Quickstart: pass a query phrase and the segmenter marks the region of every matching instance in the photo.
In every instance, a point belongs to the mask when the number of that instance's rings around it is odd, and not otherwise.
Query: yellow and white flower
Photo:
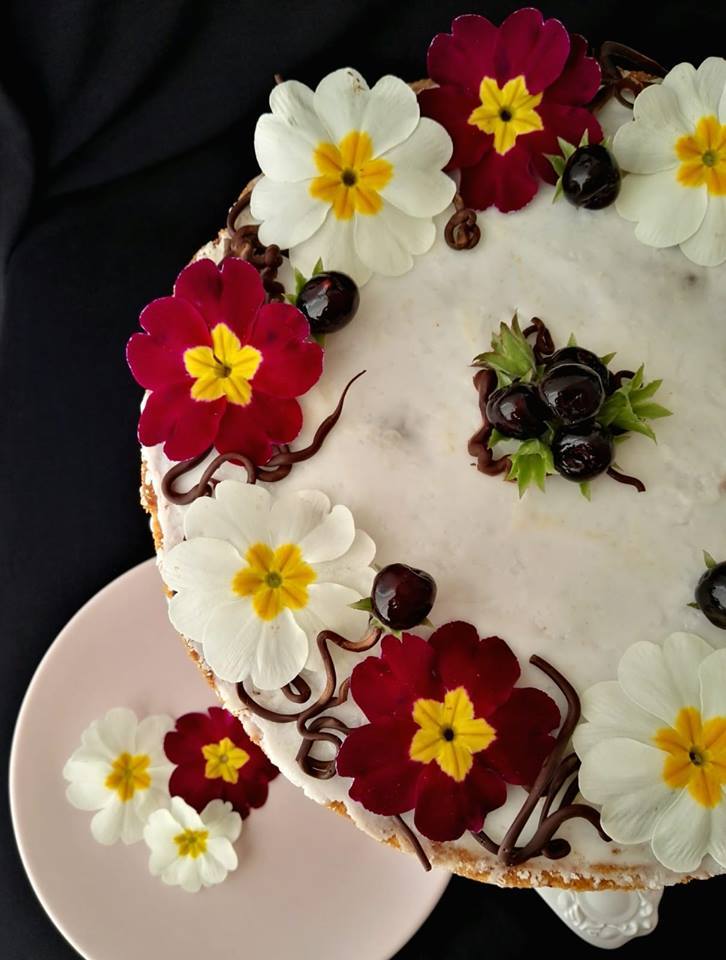
[[[296,80],[277,84],[270,97],[271,113],[260,117],[255,131],[255,151],[264,176],[253,189],[250,213],[260,222],[260,241],[289,249],[292,264],[308,277],[319,258],[326,269],[343,271],[362,286],[374,272],[390,276],[404,274],[413,264],[412,255],[425,253],[434,243],[435,228],[431,218],[445,209],[454,196],[455,184],[442,170],[452,155],[452,142],[443,127],[431,119],[421,118],[416,96],[407,84],[392,75],[381,78],[371,90],[362,76],[350,67],[330,73],[313,91]]]
[[[350,510],[341,504],[332,508],[325,494],[315,491],[286,493],[275,499],[260,486],[229,480],[218,483],[214,497],[196,499],[185,515],[185,539],[164,557],[162,571],[166,583],[175,593],[170,602],[170,620],[181,634],[202,644],[206,661],[220,679],[235,682],[249,678],[259,690],[277,690],[289,682],[309,663],[311,643],[321,630],[329,629],[351,638],[363,634],[367,615],[348,606],[370,594],[374,573],[371,565],[376,548],[368,534],[356,529]]]
[[[648,246],[661,247],[678,245],[690,260],[699,265],[714,266],[726,262],[726,59],[711,56],[696,69],[684,62],[671,70],[661,84],[648,87],[636,98],[633,113],[634,120],[620,128],[615,135],[613,149],[620,166],[630,174],[624,178],[616,204],[619,213],[626,219],[637,222],[636,237]]]
[[[71,804],[81,810],[98,811],[91,821],[91,831],[97,841],[108,846],[120,840],[126,845],[142,839],[144,825],[152,812],[168,806],[170,801],[168,783],[173,767],[165,755],[163,745],[165,734],[174,728],[174,721],[166,715],[150,716],[139,722],[133,712],[125,708],[115,708],[89,726],[82,734],[81,745],[66,762],[62,775],[70,781],[65,794]]]
[[[632,645],[620,661],[617,680],[599,683],[589,689],[581,700],[585,721],[575,731],[574,746],[582,761],[579,788],[586,799],[602,806],[602,826],[615,841],[625,844],[650,842],[654,856],[666,867],[677,872],[695,871],[707,854],[726,868],[726,649],[715,650],[698,635],[677,633],[668,637],[663,646],[643,641]]]
[[[165,884],[181,886],[187,892],[197,892],[202,886],[209,887],[223,882],[229,872],[234,871],[238,865],[238,857],[232,845],[240,835],[242,819],[229,802],[218,800],[210,801],[200,814],[180,797],[173,797],[169,810],[158,810],[150,816],[143,835],[150,852],[149,868],[152,875],[161,877]]]

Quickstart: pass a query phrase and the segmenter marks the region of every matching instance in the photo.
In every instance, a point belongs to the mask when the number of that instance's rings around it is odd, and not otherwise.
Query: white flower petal
[[[269,103],[273,114],[292,128],[312,146],[327,138],[327,132],[318,117],[315,109],[313,92],[309,87],[295,80],[289,80],[275,86],[270,94]]]
[[[312,564],[336,559],[345,554],[352,545],[355,535],[355,527],[353,517],[349,509],[342,505],[336,505],[322,522],[305,535],[299,542],[300,549],[306,562]]]
[[[435,239],[436,229],[433,220],[408,216],[390,203],[384,202],[383,207],[375,217],[358,216],[355,221],[355,241],[357,251],[361,258],[373,272],[386,276],[399,276],[411,269],[413,262],[412,254],[424,253],[432,246]]]
[[[113,759],[123,752],[133,752],[133,749],[138,721],[134,712],[126,708],[120,707],[111,710],[102,718],[95,723],[93,732],[96,733],[109,750]]]
[[[665,754],[658,748],[625,738],[612,738],[595,745],[584,757],[579,775],[580,790],[585,798],[596,803],[604,803],[613,798],[649,787],[662,781],[662,776]]]
[[[204,829],[204,824],[199,813],[180,796],[176,796],[171,799],[171,815],[177,822],[181,829],[200,830]]]
[[[680,244],[694,234],[704,220],[707,204],[706,188],[694,188],[681,186],[676,179],[676,172],[669,170],[647,175],[629,174],[623,178],[621,189],[616,202],[618,213],[626,219],[638,222],[635,232],[637,238],[645,244],[660,248]]]
[[[227,875],[227,869],[214,856],[210,855],[208,843],[206,853],[199,857],[198,862],[198,868],[199,874],[202,884],[206,887],[213,886],[223,882]],[[216,841],[227,845],[231,850],[231,847],[227,841]]]
[[[452,146],[449,136],[440,125],[433,121],[423,118],[414,132],[405,142],[388,151],[385,157],[393,166],[393,176],[382,190],[381,195],[405,213],[415,217],[428,217],[436,215],[446,208],[453,198],[455,191],[454,181],[441,170],[451,156]]]
[[[309,642],[306,634],[296,622],[289,609],[284,609],[273,621],[258,621],[260,628],[260,638],[256,646],[255,657],[250,666],[250,675],[253,684],[260,690],[277,690],[295,678],[304,667],[308,656]]]
[[[258,231],[260,242],[267,245],[276,244],[283,249],[289,248],[303,242],[312,236],[321,226],[330,208],[328,204],[313,197],[310,191],[310,180],[294,183],[285,183],[265,177],[256,184],[252,194],[250,208],[253,217],[262,222]]]
[[[161,568],[162,576],[169,589],[180,591],[190,590],[196,593],[218,593],[227,589],[229,597],[233,596],[232,589],[232,581],[237,571],[244,565],[238,550],[226,541],[197,535],[195,538],[181,542],[164,555]]]
[[[173,870],[176,878],[175,883],[179,885],[186,891],[192,893],[198,892],[202,885],[202,880],[200,872],[200,858],[195,859],[188,856],[179,858],[175,864],[169,869]],[[164,875],[165,881],[167,876],[168,871]]]
[[[419,121],[420,112],[416,95],[408,84],[399,78],[392,76],[383,76],[371,90],[361,120],[361,129],[368,133],[372,140],[373,156],[377,157],[410,136]]]
[[[313,100],[316,113],[329,134],[332,142],[336,144],[350,131],[362,129],[361,122],[370,97],[370,90],[364,78],[353,68],[342,68],[327,75],[318,85],[315,91]]]
[[[726,868],[726,795],[721,803],[711,811],[711,835],[709,847],[709,851],[714,858],[721,866]]]
[[[318,581],[339,583],[358,591],[363,595],[368,595],[370,591],[370,585],[374,572],[370,567],[374,559],[376,550],[373,540],[363,530],[356,530],[354,541],[349,550],[340,558],[322,563],[317,563],[313,565]]]
[[[620,127],[614,136],[613,151],[618,163],[625,171],[638,174],[648,174],[675,168],[679,162],[674,146],[683,133],[670,126],[655,126],[643,121],[635,122],[630,121]]]
[[[683,115],[680,109],[677,93],[672,88],[658,84],[654,84],[644,89],[636,98],[633,109],[633,118],[638,124],[643,123],[654,129],[673,129],[679,135],[693,132],[695,124]]]
[[[257,121],[254,136],[254,149],[259,166],[263,174],[274,181],[290,183],[310,179],[318,172],[314,162],[314,149],[316,145],[304,130],[300,130],[272,114],[263,114]],[[252,210],[253,217],[259,216]]]
[[[711,833],[711,809],[702,806],[692,799],[688,790],[681,790],[676,799],[661,815],[655,825],[653,837],[651,843],[654,855],[667,868],[677,872],[685,872],[697,869],[708,850]]]
[[[678,696],[681,707],[691,706],[699,709],[700,701],[699,667],[714,651],[712,647],[698,635],[679,632],[666,637],[663,647],[663,653],[665,665],[673,680],[673,684]]]
[[[658,817],[674,802],[675,794],[661,781],[618,796],[611,797],[604,805],[601,812],[601,820],[604,829],[613,840],[627,844],[644,842],[651,839]]]
[[[705,106],[708,114],[718,116],[720,103],[726,87],[726,59],[719,57],[707,57],[696,70],[696,85],[699,95]]]
[[[645,641],[634,643],[621,658],[618,670],[618,679],[626,695],[641,708],[657,717],[670,726],[674,721],[681,708],[687,705],[682,702],[678,689],[668,669],[662,648],[655,644]],[[694,673],[697,669],[697,662],[693,664]]]
[[[218,837],[225,838],[233,843],[238,839],[242,826],[242,818],[232,807],[231,803],[218,799],[209,802],[200,815],[202,821],[212,837]]]
[[[218,677],[229,682],[238,682],[250,674],[261,639],[261,622],[257,616],[249,598],[241,598],[214,608],[207,623],[203,639],[204,656],[208,664]]]
[[[662,83],[662,88],[672,90],[677,98],[679,110],[685,119],[693,128],[701,117],[708,114],[708,108],[701,95],[696,82],[696,71],[691,63],[682,63],[677,65],[667,74]]]
[[[207,623],[213,611],[217,606],[230,602],[230,591],[226,589],[215,592],[196,592],[192,590],[176,593],[169,601],[169,617],[172,624],[178,632],[187,638],[196,642],[202,642]]]
[[[699,265],[707,267],[717,266],[726,261],[726,196],[716,195],[710,195],[704,220],[698,230],[689,238],[681,244],[681,250],[688,259]]]
[[[207,842],[208,857],[204,860],[213,860],[223,869],[225,877],[227,872],[234,871],[238,865],[238,860],[237,855],[229,839],[222,837],[211,837]]]
[[[362,260],[356,251],[354,239],[354,228],[355,218],[344,220],[339,219],[330,211],[321,228],[312,237],[290,249],[290,257],[293,268],[300,270],[305,276],[310,276],[317,261],[321,259],[326,270],[336,270],[346,274],[356,281],[358,287],[362,286],[370,279],[371,271]]]
[[[157,775],[154,784],[145,790],[137,791],[132,800],[136,817],[142,825],[146,823],[149,817],[160,810],[168,808],[170,804],[170,797],[168,789],[169,778],[173,769],[170,764],[162,776]]]
[[[269,530],[269,515],[273,501],[271,495],[260,486],[226,479],[217,485],[213,502],[220,504],[226,517],[227,533],[220,538],[228,540],[243,554],[250,545],[267,539]],[[209,498],[200,498],[192,505],[192,509]],[[210,532],[204,533],[200,532],[199,536],[215,536]],[[194,535],[184,525],[187,537]]]
[[[582,696],[582,715],[589,722],[581,723],[576,729],[573,736],[573,745],[578,755],[583,758],[589,750],[602,740],[625,737],[647,744],[651,744],[653,735],[662,724],[658,719],[634,704],[625,694],[617,681],[604,681],[589,688]]]
[[[136,731],[135,752],[149,755],[153,761],[158,758],[165,762],[163,743],[166,734],[175,727],[174,721],[169,715],[151,715],[144,718],[139,724]]]
[[[360,599],[360,594],[356,591],[336,583],[319,583],[315,582],[308,587],[310,612],[316,617],[329,629],[342,635],[348,639],[359,639],[365,630],[368,615],[361,611],[351,609],[350,605]]]
[[[73,779],[66,789],[66,797],[73,806],[80,810],[91,811],[102,809],[109,802],[111,795],[104,782],[108,769],[106,766],[104,775],[94,780],[88,779]]]
[[[304,538],[323,523],[331,512],[330,499],[321,491],[305,491],[284,493],[275,500],[269,518],[269,527],[271,542],[274,546],[289,543],[300,545]]]
[[[726,649],[721,649],[712,653],[702,661],[699,670],[700,696],[701,713],[704,720],[717,716],[726,716]]]
[[[123,831],[125,812],[123,803],[113,795],[107,803],[91,820],[91,832],[95,840],[104,845],[113,845],[120,839]]]

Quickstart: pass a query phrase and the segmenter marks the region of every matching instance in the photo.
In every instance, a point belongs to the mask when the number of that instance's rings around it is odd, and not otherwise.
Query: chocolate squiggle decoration
[[[431,870],[431,864],[423,848],[419,839],[416,834],[405,822],[400,815],[394,815],[393,819],[396,821],[399,827],[406,837],[423,868],[428,872]]]
[[[288,476],[295,464],[312,458],[321,448],[325,440],[340,418],[348,391],[354,382],[367,372],[363,369],[347,383],[335,408],[319,425],[310,444],[306,447],[293,452],[285,445],[277,448],[276,452],[265,465],[256,465],[246,455],[233,451],[218,454],[205,469],[199,481],[186,492],[177,491],[175,484],[181,477],[194,470],[211,453],[211,447],[196,457],[177,463],[167,471],[162,480],[162,494],[170,502],[176,505],[187,505],[202,496],[211,496],[216,482],[213,476],[224,463],[231,462],[245,467],[248,482],[253,484],[260,480],[268,483],[277,482]]]
[[[560,859],[570,853],[570,846],[567,840],[553,836],[566,821],[576,818],[585,819],[593,825],[602,839],[609,842],[610,838],[603,830],[598,812],[587,804],[573,802],[578,790],[576,780],[567,788],[557,809],[551,812],[556,797],[568,779],[576,775],[581,764],[576,754],[563,755],[580,717],[580,700],[574,688],[550,663],[535,655],[529,662],[545,673],[557,686],[567,701],[567,712],[550,754],[541,769],[525,800],[501,842],[496,843],[483,831],[471,834],[487,851],[497,856],[507,866],[517,865],[537,856],[544,856],[550,859]],[[528,843],[517,847],[518,840],[540,800],[544,800],[537,829]]]
[[[229,210],[226,226],[229,236],[226,242],[226,253],[231,254],[252,264],[258,271],[269,301],[284,301],[285,287],[276,279],[278,270],[283,262],[282,250],[275,243],[267,246],[260,242],[258,234],[258,226],[253,224],[244,225],[238,228],[234,225],[240,214],[249,204],[252,188],[248,186]]]
[[[624,106],[631,108],[637,95],[648,86],[657,82],[664,77],[667,71],[661,64],[628,46],[612,41],[606,41],[601,45],[598,56],[602,74],[602,86],[589,105],[590,109],[600,108],[613,97]]]
[[[535,359],[538,364],[544,363],[555,351],[554,341],[547,327],[541,319],[537,317],[533,317],[529,325],[522,332],[523,336],[527,338],[536,333],[536,338],[533,348]]]
[[[457,193],[454,198],[455,211],[450,218],[445,227],[444,234],[445,240],[448,246],[456,250],[473,249],[478,243],[481,237],[481,230],[477,223],[477,214],[474,209],[465,207],[461,195]]]
[[[625,474],[611,466],[606,471],[608,476],[617,481],[626,485],[632,486],[639,492],[646,492],[646,486],[641,480],[633,476]]]
[[[496,389],[497,379],[495,371],[487,368],[482,368],[475,375],[473,379],[474,387],[478,390],[480,412],[482,419],[482,426],[471,438],[468,443],[468,451],[471,456],[476,458],[478,471],[490,476],[495,476],[509,470],[511,466],[511,459],[507,454],[496,459],[488,444],[492,431],[492,427],[487,416],[486,407],[489,396]]]

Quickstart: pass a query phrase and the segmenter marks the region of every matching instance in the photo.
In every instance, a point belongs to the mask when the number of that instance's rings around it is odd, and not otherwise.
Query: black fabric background
[[[136,422],[140,395],[123,362],[123,347],[145,302],[168,291],[180,267],[223,223],[228,207],[255,169],[251,137],[276,71],[314,85],[329,70],[350,63],[372,80],[389,71],[412,80],[425,74],[425,49],[434,33],[446,29],[453,15],[475,9],[498,21],[519,3],[454,0],[253,3],[246,0],[4,0],[0,10],[0,343],[0,631],[3,665],[0,681],[0,716],[3,751],[7,752],[21,698],[42,655],[71,614],[109,580],[152,553],[147,523],[138,505]],[[600,955],[573,938],[532,891],[504,891],[455,878],[431,919],[400,954],[401,960],[461,960],[483,956],[506,960],[551,947],[583,958]],[[595,43],[614,38],[646,51],[666,65],[723,53],[726,18],[722,2],[557,1],[540,6]],[[54,960],[74,956],[37,904],[17,858],[4,790],[0,812],[0,954],[9,960]],[[625,948],[631,958],[664,952],[687,930],[716,935],[726,879],[666,891],[658,932]]]

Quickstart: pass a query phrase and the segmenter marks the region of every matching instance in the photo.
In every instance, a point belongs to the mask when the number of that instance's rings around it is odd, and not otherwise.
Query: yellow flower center
[[[206,779],[216,779],[221,777],[226,783],[237,784],[239,777],[238,771],[250,760],[250,755],[227,737],[225,737],[217,743],[210,743],[202,747],[202,753],[206,761],[205,774]]]
[[[209,833],[207,830],[194,830],[187,828],[181,833],[172,838],[177,845],[179,857],[189,857],[195,859],[206,852]]]
[[[419,729],[413,737],[409,752],[411,759],[426,764],[436,761],[442,771],[458,782],[464,781],[473,764],[473,755],[488,748],[496,738],[496,731],[484,718],[475,718],[473,705],[464,687],[459,687],[446,693],[443,702],[421,698],[415,701],[413,708],[413,718]]]
[[[698,122],[694,134],[681,137],[675,144],[675,152],[681,162],[677,172],[677,179],[683,186],[690,187],[706,186],[709,193],[716,195],[726,195],[726,125],[722,125],[715,116],[704,116]]]
[[[699,710],[691,706],[680,710],[673,726],[659,729],[653,738],[656,745],[668,755],[665,760],[662,775],[664,781],[672,789],[688,789],[694,800],[702,806],[712,808],[718,806],[724,797],[723,788],[726,783],[726,716],[715,716],[703,722]]]
[[[195,381],[191,389],[193,399],[204,401],[214,401],[226,396],[231,403],[243,406],[250,404],[252,393],[251,382],[256,374],[262,360],[260,351],[249,345],[242,346],[239,339],[225,323],[218,323],[212,330],[213,347],[199,346],[187,349],[183,357],[186,370]]]
[[[131,800],[135,792],[148,789],[151,784],[151,779],[148,769],[150,765],[150,758],[147,754],[132,755],[127,752],[123,752],[111,763],[111,771],[106,778],[105,783],[106,788],[117,793],[120,800],[125,803]]]
[[[523,76],[520,75],[509,80],[503,87],[499,86],[494,78],[484,77],[481,82],[479,93],[481,105],[473,110],[467,121],[486,133],[494,135],[494,148],[498,154],[504,155],[514,146],[518,136],[543,129],[543,122],[536,109],[542,100],[542,93],[531,95],[528,90]]]
[[[379,193],[393,177],[394,167],[390,162],[381,158],[373,158],[373,146],[371,138],[366,132],[353,130],[344,136],[337,146],[329,142],[319,142],[313,152],[314,163],[320,175],[312,180],[309,191],[313,197],[331,205],[334,215],[339,219],[350,219],[357,213],[365,215],[376,215],[384,205]]]
[[[251,546],[246,553],[247,566],[236,573],[232,583],[232,589],[239,597],[252,596],[254,610],[260,619],[271,622],[286,608],[294,610],[304,609],[308,602],[308,586],[316,580],[316,574],[303,558],[299,546],[290,543],[281,545],[274,550],[267,544],[258,543]]]

